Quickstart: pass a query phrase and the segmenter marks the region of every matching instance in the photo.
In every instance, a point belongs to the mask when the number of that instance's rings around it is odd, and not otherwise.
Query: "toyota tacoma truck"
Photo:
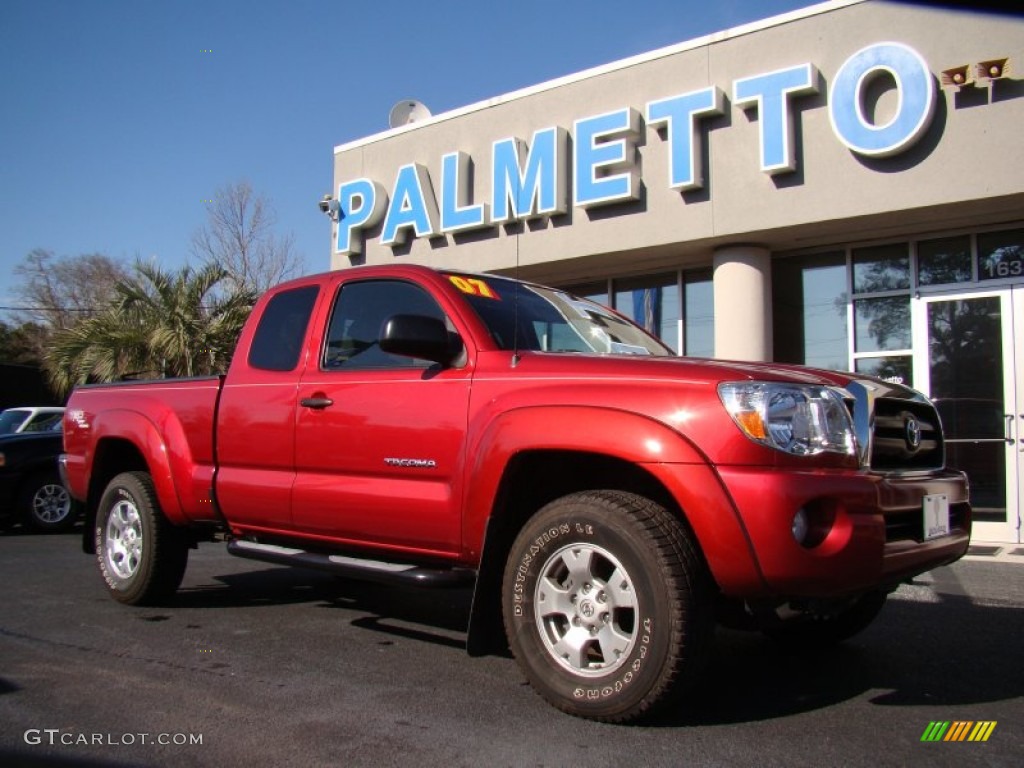
[[[86,543],[113,598],[131,605],[168,600],[181,583],[190,547],[217,536],[235,556],[333,571],[344,576],[422,587],[473,586],[467,645],[473,655],[510,647],[531,685],[564,712],[614,723],[638,719],[677,699],[699,675],[716,622],[762,631],[784,643],[819,646],[848,638],[868,625],[900,582],[961,557],[968,547],[971,521],[966,477],[945,467],[941,423],[933,404],[912,389],[863,376],[783,365],[682,358],[613,310],[554,289],[495,276],[392,265],[344,270],[283,283],[257,301],[225,376],[84,386],[73,391],[65,416],[62,473],[72,495],[86,505]]]

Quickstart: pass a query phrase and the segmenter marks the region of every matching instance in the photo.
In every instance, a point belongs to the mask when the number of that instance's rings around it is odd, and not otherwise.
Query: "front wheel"
[[[647,715],[676,699],[695,681],[706,654],[713,624],[710,578],[687,529],[661,506],[643,497],[618,491],[595,491],[570,494],[549,504],[528,521],[513,544],[503,577],[502,606],[510,646],[530,683],[547,701],[569,714],[610,722],[628,722]]]
[[[150,476],[143,472],[126,472],[115,477],[106,488],[97,513],[94,531],[95,546],[99,568],[112,596],[119,602],[135,605],[156,605],[169,599],[181,583],[187,562],[188,542],[182,530],[171,525],[162,514]]]

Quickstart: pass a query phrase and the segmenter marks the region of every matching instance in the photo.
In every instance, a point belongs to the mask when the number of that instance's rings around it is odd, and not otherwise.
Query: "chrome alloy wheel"
[[[561,665],[574,674],[597,676],[610,674],[626,661],[638,637],[637,600],[630,574],[607,549],[590,544],[575,543],[555,551],[541,569],[534,596],[534,615],[538,631],[549,654]]]
[[[111,510],[106,527],[104,539],[104,555],[107,566],[119,579],[128,580],[137,572],[141,561],[143,549],[143,534],[141,518],[134,502],[124,499],[117,502]]]
[[[71,498],[65,488],[59,484],[48,483],[38,488],[32,498],[32,514],[40,523],[54,525],[63,521],[71,512]]]

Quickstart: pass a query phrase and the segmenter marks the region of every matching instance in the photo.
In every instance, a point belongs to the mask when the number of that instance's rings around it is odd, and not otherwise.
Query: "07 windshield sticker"
[[[486,282],[479,278],[474,278],[455,275],[449,275],[448,277],[451,283],[461,292],[471,296],[476,296],[500,301],[500,297],[494,289]]]

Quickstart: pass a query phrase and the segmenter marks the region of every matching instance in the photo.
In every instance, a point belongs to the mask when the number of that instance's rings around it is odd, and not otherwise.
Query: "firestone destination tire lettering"
[[[610,722],[628,722],[650,714],[679,697],[697,678],[707,650],[712,622],[709,578],[685,528],[662,507],[645,498],[621,491],[596,491],[571,494],[548,504],[526,523],[512,547],[504,576],[502,604],[509,643],[529,682],[550,703],[567,713]]]

